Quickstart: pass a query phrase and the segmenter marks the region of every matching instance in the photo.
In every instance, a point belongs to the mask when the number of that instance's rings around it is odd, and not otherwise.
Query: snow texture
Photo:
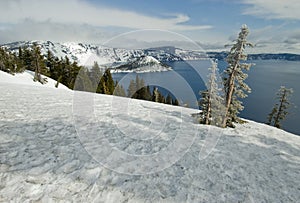
[[[192,145],[179,161],[162,171],[143,175],[132,175],[119,173],[104,167],[95,160],[86,149],[84,144],[76,132],[76,127],[72,108],[75,92],[68,90],[39,87],[30,82],[26,85],[20,84],[8,83],[1,72],[0,90],[0,202],[183,202],[298,202],[300,198],[300,137],[278,129],[251,121],[243,125],[239,125],[234,129],[222,129],[193,123],[191,113],[196,113],[196,110],[105,95],[93,95],[94,99],[95,116],[101,131],[88,136],[95,138],[88,143],[91,148],[98,151],[97,138],[100,132],[106,136],[112,146],[130,154],[136,154],[140,155],[158,153],[174,140],[174,136],[197,135]],[[222,134],[216,146],[206,158],[199,160],[199,154],[208,136],[216,136]],[[117,112],[118,119],[124,121],[119,126],[114,122],[112,101],[131,110]],[[154,128],[149,128],[148,115],[152,118]],[[127,137],[127,133],[131,133],[138,137]],[[146,141],[144,135],[153,136]],[[141,130],[139,134],[134,134],[135,130]],[[123,129],[125,133],[120,132],[119,128]]]

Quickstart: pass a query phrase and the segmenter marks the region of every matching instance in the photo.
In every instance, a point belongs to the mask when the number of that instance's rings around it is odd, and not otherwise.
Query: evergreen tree
[[[16,56],[11,53],[5,48],[0,47],[0,70],[13,74],[17,71],[17,67]]]
[[[275,105],[272,110],[270,114],[268,115],[267,119],[267,123],[265,124],[271,125],[274,118],[278,111],[278,104],[275,104]]]
[[[225,93],[226,93],[225,115],[222,126],[224,127],[229,126],[233,127],[233,122],[238,122],[240,121],[237,116],[240,111],[243,110],[242,102],[237,99],[240,98],[244,98],[247,96],[245,92],[250,93],[251,89],[248,85],[243,82],[247,78],[247,74],[242,71],[245,70],[249,70],[252,64],[242,63],[241,62],[247,60],[247,55],[243,52],[247,46],[253,46],[246,39],[249,33],[248,27],[245,25],[243,25],[240,32],[235,44],[232,47],[228,55],[227,60],[228,65],[229,65],[225,71],[224,82]]]
[[[146,100],[146,91],[147,91],[144,80],[143,79],[139,79],[138,74],[136,77],[136,88],[137,90],[134,96],[134,98],[144,100]]]
[[[87,75],[86,81],[89,81],[88,83],[90,83],[89,74],[89,70],[86,68],[78,65],[76,61],[74,61],[69,67],[70,71],[69,71],[70,73],[69,78],[70,76],[69,81],[69,87],[72,89],[74,89],[75,82],[78,75],[81,69],[84,69],[85,70],[85,74],[87,74],[83,77],[86,77]],[[91,88],[87,88],[87,91],[92,91]],[[91,86],[92,88],[92,85]]]
[[[152,101],[156,102],[160,102],[160,98],[161,100],[160,95],[160,94],[157,87],[155,87],[153,88]]]
[[[118,81],[116,81],[115,86],[114,95],[124,97],[126,97],[126,94],[124,89],[123,86],[118,83]]]
[[[172,99],[172,105],[177,106],[179,106],[179,102],[176,97],[173,101]]]
[[[127,91],[127,94],[129,98],[134,98],[134,96],[137,90],[136,87],[137,86],[135,81],[133,80],[131,80]]]
[[[50,77],[57,81],[56,85],[54,86],[57,88],[60,82],[61,84],[63,77],[62,61],[60,60],[58,59],[60,58],[55,58],[55,59],[54,63],[53,68],[50,74],[52,76]]]
[[[113,79],[109,69],[106,69],[103,75],[100,80],[100,82],[97,89],[97,93],[107,94],[111,95],[115,92],[114,91],[115,88]]]
[[[272,112],[268,115],[268,119],[267,124],[272,125],[278,128],[281,128],[281,123],[286,117],[288,113],[287,109],[288,109],[290,105],[289,98],[292,93],[293,93],[293,89],[287,89],[287,88],[283,86],[282,85],[277,94],[277,98],[279,101],[279,103],[275,104],[275,105],[272,110]]]
[[[114,82],[112,76],[110,72],[110,69],[107,69],[105,72],[104,76],[106,80],[106,83],[108,90],[107,94],[113,95],[114,90],[115,86],[114,88]]]
[[[46,61],[46,65],[49,71],[49,76],[52,77],[50,78],[55,77],[54,69],[55,63],[55,58],[53,54],[49,49],[47,52]]]
[[[21,72],[25,71],[25,66],[23,58],[23,51],[22,47],[19,47],[18,49],[17,64],[17,72]]]
[[[46,74],[46,67],[44,62],[43,57],[41,54],[41,51],[39,46],[35,43],[34,44],[32,48],[33,55],[33,59],[31,65],[33,66],[35,74],[34,77],[34,81],[37,81],[43,84],[46,82],[47,82],[44,77],[43,79],[41,76],[42,74]]]
[[[34,60],[33,58],[33,54],[30,48],[28,47],[24,47],[22,53],[22,57],[21,59],[25,69],[33,71],[35,71],[34,67],[32,65],[32,61]]]
[[[145,100],[150,101],[151,101],[152,97],[150,89],[150,87],[151,86],[147,85],[145,95]]]
[[[208,81],[206,85],[207,85],[208,89],[204,91],[201,92],[202,99],[200,101],[200,105],[202,112],[201,111],[201,116],[200,123],[207,124],[212,124],[217,126],[221,126],[222,124],[225,108],[224,110],[223,99],[220,90],[217,80],[217,74],[218,70],[216,62],[212,62],[212,66],[210,69],[210,73]]]
[[[102,73],[99,66],[97,62],[94,62],[94,64],[91,69],[89,77],[90,77],[92,84],[95,90],[96,90],[99,84],[101,76],[102,76]]]
[[[209,90],[205,90],[200,92],[201,98],[199,104],[201,109],[200,118],[200,123],[203,124],[209,124],[210,118],[211,118],[210,114],[211,104],[210,99]]]
[[[100,79],[99,86],[98,84],[97,91],[95,92],[102,94],[107,94],[108,90],[106,85],[105,78],[102,76]]]
[[[172,98],[170,94],[168,94],[166,98],[166,104],[170,104],[171,106],[172,102]]]
[[[166,103],[166,99],[165,98],[158,89],[157,87],[154,87],[152,97],[152,101],[160,103]]]
[[[89,77],[89,72],[87,68],[83,67],[82,67],[79,73],[76,78],[76,83],[74,87],[75,90],[82,91],[93,92],[93,86],[91,81]]]
[[[162,103],[166,103],[166,100],[164,96],[159,92],[159,102]]]

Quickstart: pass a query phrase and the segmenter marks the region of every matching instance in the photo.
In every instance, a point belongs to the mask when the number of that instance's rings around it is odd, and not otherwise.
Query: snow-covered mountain
[[[223,129],[194,123],[191,114],[197,112],[197,110],[119,97],[35,86],[32,80],[26,85],[14,84],[11,77],[9,84],[0,79],[0,202],[130,202],[280,202],[298,202],[300,198],[299,188],[300,182],[300,137],[276,128],[250,121],[233,129]],[[198,159],[204,149],[220,136],[217,144],[205,159]],[[84,114],[87,107],[91,107],[93,113],[82,116],[75,114],[79,106]],[[167,163],[171,164],[160,171],[151,173],[151,167],[163,166]],[[155,156],[150,165],[136,160],[146,161],[150,156]],[[148,173],[137,175],[129,175],[140,170]],[[123,155],[137,155],[130,159],[123,159]],[[175,151],[169,151],[169,156],[164,156],[169,147]],[[178,157],[179,161],[169,162],[173,157]],[[126,170],[127,174],[116,172]],[[123,152],[119,158],[117,152]],[[98,156],[104,156],[99,161]],[[81,101],[87,105],[82,106]],[[178,156],[178,151],[183,153]],[[112,167],[106,167],[110,163]],[[183,151],[187,145],[187,150]]]
[[[56,56],[60,58],[66,56],[73,61],[77,61],[80,65],[91,66],[96,60],[100,64],[123,63],[130,62],[135,60],[140,57],[145,56],[150,56],[156,59],[161,62],[169,61],[188,60],[197,60],[207,58],[206,54],[200,51],[194,51],[184,50],[173,47],[163,47],[147,49],[128,49],[105,47],[105,46],[72,42],[68,43],[57,43],[49,41],[25,41],[21,42],[16,42],[2,45],[13,51],[17,52],[19,47],[30,46],[34,43],[40,45],[43,54],[46,54],[48,49]]]
[[[144,72],[142,73],[149,72],[159,72],[172,70],[172,68],[162,63],[153,57],[151,56],[142,56],[140,57],[128,62],[119,64],[118,63],[114,63],[112,66],[111,71],[112,73],[125,72],[135,72],[139,73]]]

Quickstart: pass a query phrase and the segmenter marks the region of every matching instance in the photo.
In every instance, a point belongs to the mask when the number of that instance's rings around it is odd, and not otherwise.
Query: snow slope
[[[55,91],[51,88],[35,87],[0,81],[0,202],[29,202],[33,201],[42,202],[103,202],[298,202],[300,198],[300,137],[272,127],[250,121],[246,124],[238,126],[234,129],[221,129],[202,125],[194,124],[191,116],[196,110],[105,95],[95,95],[88,93],[68,91],[61,89]],[[117,163],[116,168],[111,170],[98,163],[90,151],[108,153],[106,165],[114,156],[99,146],[99,136],[105,136],[113,147],[129,154],[145,155],[150,154],[160,154],[170,143],[175,142],[175,137],[195,137],[191,146],[179,161],[161,171],[143,175],[132,175],[116,172],[128,163],[135,169],[143,169],[144,165],[135,165],[131,162]],[[84,119],[74,117],[74,105],[78,96],[89,106],[88,98],[93,98],[96,131],[90,131],[89,116]],[[208,157],[204,159],[199,159],[199,154],[207,139],[221,134],[222,134],[216,146]],[[79,135],[81,127],[87,132],[86,140]],[[184,145],[192,140],[185,140],[180,144]],[[129,112],[121,110],[129,108]],[[168,163],[168,157],[163,160]]]
[[[48,83],[43,84],[36,82],[33,81],[34,76],[34,72],[27,70],[26,70],[22,73],[18,73],[14,75],[1,71],[0,72],[0,82],[3,83],[10,83],[22,85],[39,86],[54,88],[56,88],[55,86],[57,82],[54,80],[48,77],[44,76],[42,76],[42,78],[46,78],[47,82]],[[60,89],[68,89],[65,85],[61,84],[59,84],[57,88]]]

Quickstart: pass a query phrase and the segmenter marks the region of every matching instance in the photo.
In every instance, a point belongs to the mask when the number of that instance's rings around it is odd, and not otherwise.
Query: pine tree
[[[25,71],[25,66],[23,58],[23,51],[22,47],[19,47],[18,49],[17,64],[17,72],[21,72]]]
[[[159,102],[162,103],[166,103],[166,100],[164,96],[159,92]]]
[[[272,110],[272,112],[268,115],[268,119],[267,124],[272,125],[278,128],[281,128],[281,123],[286,117],[288,113],[287,109],[288,109],[290,105],[289,98],[292,93],[293,93],[293,89],[292,88],[288,89],[284,86],[281,86],[277,94],[277,99],[279,99],[279,103],[275,104],[275,105]]]
[[[108,91],[107,94],[113,95],[114,89],[115,88],[114,83],[112,76],[110,72],[110,69],[107,69],[105,72],[104,76],[106,80],[106,83]]]
[[[206,90],[201,92],[202,97],[200,101],[200,105],[202,112],[201,111],[201,116],[200,123],[207,124],[212,124],[217,126],[221,126],[224,115],[224,111],[225,111],[223,103],[223,97],[222,99],[221,89],[218,84],[217,79],[217,74],[218,70],[216,62],[212,62],[212,66],[213,67],[209,68],[210,72],[208,81],[206,85],[209,88]]]
[[[135,81],[133,80],[131,80],[127,91],[127,94],[129,98],[134,98],[134,96],[137,90],[136,87],[137,86]]]
[[[238,115],[241,110],[243,110],[242,102],[237,99],[240,98],[244,98],[247,96],[245,92],[250,93],[251,90],[249,86],[246,84],[244,82],[248,75],[242,71],[245,70],[249,70],[252,64],[242,63],[240,62],[247,60],[247,56],[244,52],[245,48],[248,46],[252,47],[252,44],[246,41],[246,39],[249,33],[248,27],[245,25],[243,25],[240,32],[235,44],[232,47],[228,55],[227,60],[228,65],[229,65],[225,71],[224,82],[225,93],[226,93],[225,115],[222,126],[224,127],[229,126],[233,127],[233,122],[239,122]]]
[[[55,58],[53,54],[49,49],[47,52],[46,61],[46,65],[49,70],[49,75],[51,78],[56,76],[54,72],[55,68],[54,70],[55,62]]]
[[[117,82],[116,80],[115,85],[114,95],[124,97],[126,97],[126,94],[124,89],[123,86],[118,83],[118,80]]]
[[[275,104],[275,105],[272,110],[270,114],[268,115],[266,124],[271,125],[273,119],[276,114],[277,114],[278,110],[278,104]]]
[[[134,98],[144,100],[146,100],[146,93],[147,91],[144,80],[143,79],[139,79],[138,75],[137,74],[136,81],[136,88],[137,90],[135,94]]]
[[[210,101],[209,90],[205,90],[200,92],[201,98],[199,104],[202,112],[199,114],[201,115],[200,119],[200,123],[203,124],[207,124],[208,126],[211,117],[210,116],[211,103]]]
[[[34,60],[33,58],[33,54],[30,48],[28,47],[24,47],[22,53],[22,59],[21,57],[22,62],[24,65],[25,69],[33,71],[35,71],[32,65],[32,61]]]
[[[173,101],[172,99],[172,105],[177,106],[179,106],[179,102],[177,98],[176,97]]]
[[[91,69],[89,76],[92,83],[94,89],[96,90],[99,84],[101,76],[103,75],[97,62],[94,62],[94,64]]]
[[[16,56],[11,53],[5,48],[0,47],[0,70],[13,74],[17,71],[17,67]]]
[[[44,62],[43,57],[41,54],[41,51],[39,46],[35,43],[34,44],[32,48],[33,54],[33,58],[32,65],[34,69],[35,73],[34,77],[34,81],[37,81],[43,84],[48,81],[41,77],[41,76],[43,73],[46,74],[46,67]]]
[[[160,95],[160,94],[157,87],[155,87],[153,88],[152,101],[156,102],[160,102],[160,98],[161,100]]]
[[[109,69],[106,69],[102,77],[101,78],[96,92],[98,93],[105,94],[113,95],[115,87],[115,83],[114,82],[111,74]]]
[[[150,89],[150,86],[148,85],[147,84],[145,96],[145,100],[150,101],[151,101],[152,97]]]
[[[74,84],[74,88],[73,89],[80,91],[94,92],[93,91],[93,86],[91,81],[89,77],[89,72],[87,68],[83,67],[82,67],[79,73],[76,78],[76,84]]]
[[[172,98],[170,94],[168,94],[166,98],[166,104],[170,104],[171,106],[172,102]]]

